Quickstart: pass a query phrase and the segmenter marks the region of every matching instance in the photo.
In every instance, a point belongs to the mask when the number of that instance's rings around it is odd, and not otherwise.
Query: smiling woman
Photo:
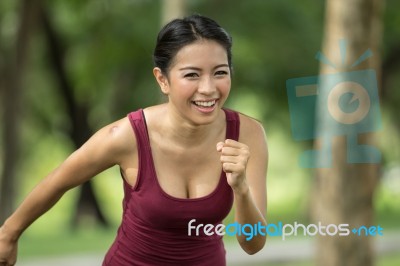
[[[231,84],[230,73],[230,68],[228,62],[227,53],[223,46],[214,40],[200,39],[181,48],[175,56],[174,62],[169,67],[166,75],[160,67],[155,67],[153,71],[163,93],[168,95],[169,100],[175,104],[169,107],[176,107],[174,111],[179,113],[195,123],[202,123],[215,120],[218,114],[218,108],[222,107],[229,94]],[[202,121],[198,120],[199,114]]]
[[[185,18],[173,20],[160,31],[154,53],[154,75],[163,93],[167,95],[169,102],[138,110],[100,130],[45,178],[28,196],[22,204],[0,229],[0,265],[15,265],[18,239],[26,228],[55,204],[66,191],[88,180],[100,172],[115,165],[120,167],[124,183],[123,218],[116,238],[103,260],[103,266],[133,265],[226,265],[226,260],[222,236],[202,234],[195,238],[188,235],[188,222],[194,219],[200,223],[218,226],[235,206],[235,223],[240,224],[258,224],[265,227],[266,193],[266,177],[268,154],[264,131],[261,124],[249,117],[223,107],[231,89],[231,37],[214,21],[199,14]],[[265,236],[257,235],[249,239],[244,235],[237,235],[238,242],[247,253],[253,254],[262,249],[266,240]]]

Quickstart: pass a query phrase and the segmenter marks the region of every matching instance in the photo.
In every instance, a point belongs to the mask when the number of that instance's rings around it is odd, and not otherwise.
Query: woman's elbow
[[[251,255],[253,255],[257,253],[261,250],[262,250],[265,245],[266,241],[266,237],[264,237],[260,239],[256,239],[258,240],[254,242],[250,241],[251,242],[247,241],[242,243],[241,244],[242,249],[248,254]]]

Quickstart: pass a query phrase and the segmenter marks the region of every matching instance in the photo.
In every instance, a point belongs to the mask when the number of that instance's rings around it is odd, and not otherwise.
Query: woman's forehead
[[[227,52],[224,47],[215,41],[209,40],[200,40],[193,43],[186,45],[179,50],[174,59],[174,63],[172,67],[178,66],[178,68],[182,68],[183,66],[204,67],[210,66],[221,65],[225,64],[228,65],[228,61]]]

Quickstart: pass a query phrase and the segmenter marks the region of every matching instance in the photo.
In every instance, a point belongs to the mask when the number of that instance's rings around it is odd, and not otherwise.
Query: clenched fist
[[[227,177],[227,181],[234,191],[241,191],[247,188],[246,177],[246,168],[250,155],[249,147],[246,145],[237,141],[229,139],[227,139],[223,142],[218,142],[216,146],[217,151],[221,153],[220,159],[222,164],[223,171],[225,172]]]

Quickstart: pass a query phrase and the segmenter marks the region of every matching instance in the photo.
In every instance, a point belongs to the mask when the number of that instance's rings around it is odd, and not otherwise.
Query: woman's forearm
[[[54,172],[53,172],[38,184],[28,195],[16,210],[4,223],[2,227],[3,232],[9,237],[11,241],[17,241],[26,228],[42,215],[50,209],[62,196],[66,192],[68,188],[64,188],[57,186],[54,177]]]
[[[234,191],[235,203],[235,221],[242,226],[246,224],[252,225],[262,226],[266,226],[266,222],[261,212],[257,207],[254,201],[249,188],[246,184],[239,190]],[[262,249],[265,244],[266,240],[266,235],[256,234],[252,231],[253,235],[250,239],[246,235],[242,234],[237,234],[237,239],[244,251],[245,251],[249,254],[253,254],[257,252]]]

